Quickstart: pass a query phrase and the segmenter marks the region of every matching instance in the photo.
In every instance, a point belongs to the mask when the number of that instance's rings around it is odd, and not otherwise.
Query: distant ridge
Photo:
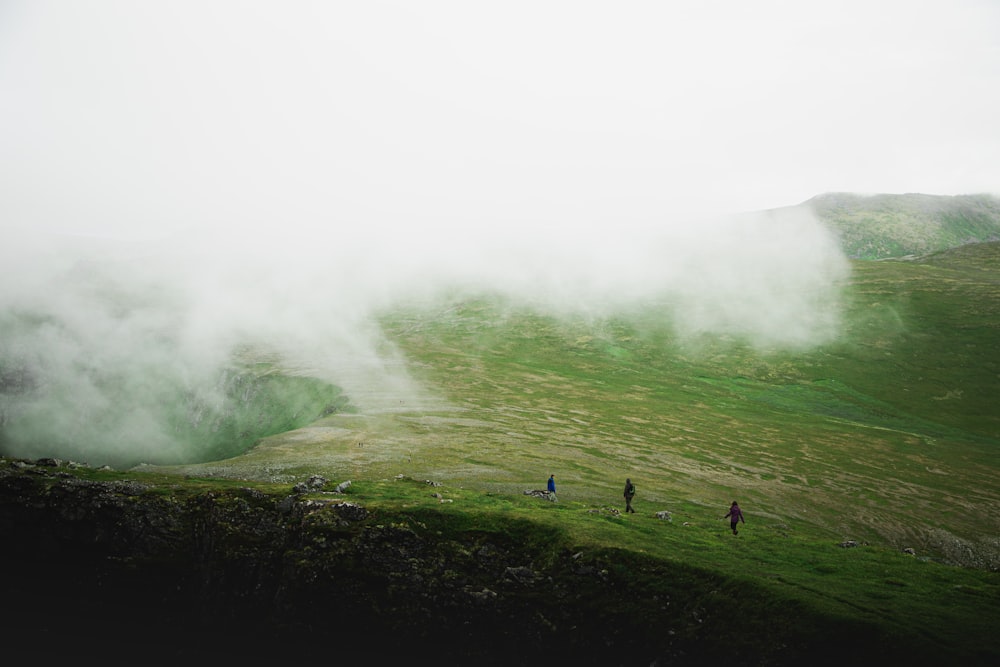
[[[880,259],[924,255],[968,244],[1000,240],[1000,197],[986,194],[943,196],[911,193],[866,195],[847,193],[825,193],[812,198],[792,208],[808,208],[839,236],[844,253],[854,259]]]

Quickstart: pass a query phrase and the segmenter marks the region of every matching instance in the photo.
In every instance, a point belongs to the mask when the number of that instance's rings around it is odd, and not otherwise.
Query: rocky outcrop
[[[475,530],[443,538],[414,518],[384,516],[350,500],[342,491],[321,492],[327,481],[314,476],[278,498],[251,488],[191,490],[131,481],[94,481],[72,473],[73,464],[53,461],[27,463],[0,460],[0,533],[4,540],[5,605],[20,611],[7,629],[21,639],[3,654],[36,653],[40,645],[77,656],[108,642],[172,663],[189,656],[219,651],[231,657],[310,658],[386,658],[399,652],[486,664],[518,664],[553,650],[566,657],[639,656],[644,664],[671,651],[670,641],[651,642],[645,632],[629,632],[628,586],[618,581],[600,558],[532,550],[513,533]],[[586,601],[598,589],[602,600],[621,598],[620,605],[595,611]]]

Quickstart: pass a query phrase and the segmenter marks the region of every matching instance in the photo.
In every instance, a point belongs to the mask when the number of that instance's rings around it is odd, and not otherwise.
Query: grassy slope
[[[811,210],[823,221],[836,231],[846,254],[852,258],[877,259],[910,255],[923,255],[965,244],[1000,240],[1000,199],[990,195],[939,196],[920,194],[883,194],[867,196],[845,193],[827,193],[813,198],[797,207]]]
[[[181,472],[291,480],[315,473],[356,482],[351,491],[363,502],[395,511],[432,511],[460,526],[519,518],[564,531],[566,544],[615,547],[716,573],[721,588],[750,586],[750,598],[726,597],[751,613],[786,607],[791,599],[833,618],[869,621],[891,634],[912,632],[934,647],[971,659],[1000,655],[1000,580],[998,576],[1000,425],[995,407],[999,383],[1000,244],[980,244],[912,261],[856,262],[847,294],[846,335],[835,344],[804,353],[756,352],[730,340],[678,341],[653,303],[645,311],[599,322],[558,320],[484,296],[396,310],[382,318],[388,337],[408,361],[412,375],[434,395],[385,397],[356,414],[327,416],[310,427],[266,439],[246,455],[218,464],[177,468]],[[455,503],[439,504],[427,488],[401,494],[392,478],[399,474],[442,482],[441,493]],[[621,518],[606,509],[621,506],[620,490],[627,475],[638,482],[637,515]],[[734,538],[720,519],[732,498],[740,499],[750,523]],[[522,496],[525,489],[542,488],[551,472],[558,478],[560,503],[552,504]],[[972,570],[941,565],[937,558],[974,566]],[[840,548],[846,538],[863,543],[856,549]],[[655,518],[660,510],[672,512],[672,522]],[[916,550],[917,559],[901,553],[906,546]]]

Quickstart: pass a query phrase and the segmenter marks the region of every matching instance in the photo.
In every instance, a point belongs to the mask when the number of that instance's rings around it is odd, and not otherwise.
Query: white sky
[[[558,230],[629,225],[664,227],[706,213],[756,210],[793,205],[825,191],[959,193],[1000,191],[1000,1],[803,1],[598,2],[587,1],[411,2],[0,0],[0,226],[146,238],[181,229],[338,231],[341,235],[395,234]]]

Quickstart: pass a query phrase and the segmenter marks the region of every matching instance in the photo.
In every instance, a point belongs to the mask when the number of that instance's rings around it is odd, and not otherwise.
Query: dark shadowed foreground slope
[[[397,660],[488,665],[637,665],[851,665],[985,663],[998,657],[995,640],[981,639],[964,646],[942,646],[907,628],[888,631],[877,623],[819,611],[745,581],[631,551],[574,544],[558,530],[519,520],[483,521],[473,515],[417,510],[398,512],[369,508],[339,494],[309,494],[306,489],[254,488],[233,484],[146,478],[96,480],[97,472],[52,461],[33,463],[5,460],[0,471],[0,530],[9,538],[4,550],[6,657],[26,659],[97,659],[114,664],[175,664],[208,660],[355,661],[384,664]]]

